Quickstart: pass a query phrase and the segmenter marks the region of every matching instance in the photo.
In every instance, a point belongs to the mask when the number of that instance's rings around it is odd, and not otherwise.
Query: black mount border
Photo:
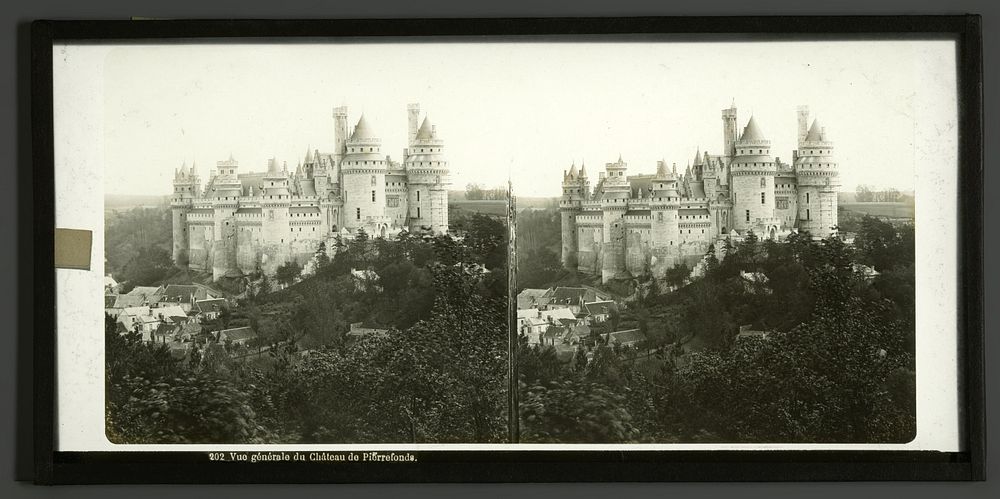
[[[985,426],[983,296],[983,133],[982,40],[980,16],[822,16],[440,19],[244,20],[168,20],[36,21],[31,26],[31,104],[33,213],[21,211],[19,221],[34,228],[34,275],[28,275],[34,286],[33,383],[34,481],[42,484],[117,483],[497,482],[891,480],[985,480]],[[213,463],[203,452],[55,452],[55,357],[54,180],[52,50],[53,42],[98,43],[111,41],[136,43],[201,42],[256,43],[280,38],[286,43],[307,42],[320,38],[352,43],[399,41],[471,42],[496,40],[483,37],[530,37],[532,41],[565,40],[568,35],[574,40],[745,41],[780,40],[921,39],[955,39],[958,70],[959,154],[958,246],[960,258],[958,321],[963,436],[966,451],[955,453],[910,451],[420,451],[415,463]]]

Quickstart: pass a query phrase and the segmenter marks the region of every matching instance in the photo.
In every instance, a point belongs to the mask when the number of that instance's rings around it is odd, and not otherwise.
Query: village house
[[[605,343],[610,346],[633,347],[637,347],[640,343],[645,341],[646,339],[645,335],[638,329],[628,329],[630,330],[625,330],[607,333],[603,336]]]
[[[536,289],[526,288],[517,295],[517,309],[521,310],[533,308],[543,309],[548,302],[548,298],[552,292],[552,288],[544,289]]]
[[[253,339],[257,337],[257,333],[250,327],[240,327],[236,328],[225,329],[218,332],[217,342],[221,344],[245,345]]]
[[[221,298],[222,294],[202,285],[196,284],[184,285],[172,284],[166,286],[163,290],[158,302],[160,306],[176,305],[181,307],[185,313],[191,312],[194,308],[197,301],[212,299],[217,298]]]
[[[209,298],[211,299],[196,300],[193,311],[197,313],[198,320],[206,321],[204,320],[211,321],[218,319],[221,314],[227,307],[227,303],[225,299],[221,298]]]
[[[553,310],[563,308],[568,308],[575,315],[580,314],[584,305],[588,303],[611,300],[611,295],[598,289],[587,286],[580,287],[556,287],[549,296],[548,301],[544,307],[547,310]]]
[[[612,301],[598,301],[600,302],[585,303],[581,314],[588,324],[595,323],[602,323],[608,320],[613,312],[617,312],[617,305]]]
[[[359,339],[368,336],[386,336],[389,330],[387,329],[364,327],[363,322],[356,322],[351,324],[350,323],[350,328],[347,334],[348,337],[354,339]]]
[[[518,329],[519,333],[525,335],[528,339],[529,344],[537,344],[541,343],[541,336],[549,326],[558,326],[571,328],[576,325],[578,321],[575,315],[568,309],[545,310],[533,309],[517,310]]]
[[[768,331],[752,329],[752,325],[746,324],[748,325],[741,325],[736,339],[738,342],[753,338],[764,340],[768,338],[770,333]]]

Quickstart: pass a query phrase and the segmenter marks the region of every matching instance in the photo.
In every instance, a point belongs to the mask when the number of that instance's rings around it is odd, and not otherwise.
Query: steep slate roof
[[[238,328],[233,328],[220,331],[220,340],[224,341],[226,338],[235,341],[244,340],[256,337],[258,335],[249,327],[240,327]]]
[[[752,115],[744,129],[743,133],[738,141],[764,140],[767,140],[761,131]]]
[[[628,344],[637,343],[646,339],[642,332],[638,329],[629,329],[631,330],[626,330],[608,333],[605,336],[609,344]]]
[[[116,302],[118,298],[118,296],[113,294],[107,294],[109,295],[105,295],[104,299],[105,303],[105,308],[114,308]]]
[[[136,286],[127,294],[133,296],[149,296],[155,294],[162,289],[162,287],[156,286]]]
[[[166,301],[184,303],[193,303],[190,296],[194,295],[194,300],[203,300],[211,297],[207,287],[196,284],[185,285],[171,284],[164,289],[161,301]]]
[[[559,287],[555,288],[550,296],[550,303],[554,303],[566,305],[568,304],[587,303],[602,301],[612,297],[607,293],[588,286],[579,286],[577,287]]]
[[[195,304],[200,312],[205,312],[220,311],[224,308],[226,304],[226,300],[221,298],[213,299],[198,300]]]
[[[584,310],[591,315],[604,314],[608,314],[618,309],[614,301],[601,301],[599,302],[588,303],[584,305]]]
[[[534,305],[543,305],[548,302],[548,294],[552,291],[549,289],[536,289],[526,288],[517,295],[517,309],[526,309],[530,308]]]

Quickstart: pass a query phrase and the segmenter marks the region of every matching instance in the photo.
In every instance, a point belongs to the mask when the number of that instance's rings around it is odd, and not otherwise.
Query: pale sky
[[[670,42],[568,43],[195,44],[119,46],[110,51],[105,61],[105,187],[108,194],[169,194],[174,168],[195,161],[204,180],[216,161],[235,156],[242,171],[262,171],[273,155],[293,169],[309,147],[330,151],[333,143],[332,107],[347,105],[352,128],[363,111],[383,140],[383,152],[399,160],[406,141],[406,104],[418,101],[437,128],[451,166],[453,190],[474,182],[493,187],[512,179],[516,193],[523,196],[558,196],[563,170],[585,160],[591,177],[621,153],[633,173],[652,173],[659,158],[684,169],[698,148],[719,154],[722,140],[720,111],[735,100],[741,130],[752,113],[772,143],[772,154],[788,162],[796,140],[796,106],[805,103],[825,127],[840,164],[844,191],[853,191],[858,183],[910,189],[920,168],[955,168],[924,161],[928,141],[955,127],[954,49],[951,42],[898,41],[677,43]]]

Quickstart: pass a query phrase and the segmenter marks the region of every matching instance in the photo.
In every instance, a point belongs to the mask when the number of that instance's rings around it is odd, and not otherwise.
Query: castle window
[[[760,182],[760,186],[762,187],[766,187],[766,177],[762,177]]]
[[[809,209],[806,210],[807,220],[811,220],[811,216],[810,211]]]
[[[761,203],[762,205],[765,204],[765,194],[763,191],[761,194]]]
[[[420,190],[416,191],[416,198],[417,202],[420,202]]]
[[[371,198],[372,202],[375,202],[376,200],[376,192],[377,191],[373,190],[371,192]]]
[[[356,219],[359,220],[361,219],[360,208],[356,208]]]
[[[746,220],[746,222],[749,222],[750,220],[750,210],[746,210],[745,214]]]
[[[806,203],[809,204],[810,202],[810,193],[807,192],[806,195]]]
[[[418,205],[417,210],[417,218],[421,218],[421,209]]]
[[[371,176],[371,185],[376,185],[376,178],[373,174],[373,176]]]

